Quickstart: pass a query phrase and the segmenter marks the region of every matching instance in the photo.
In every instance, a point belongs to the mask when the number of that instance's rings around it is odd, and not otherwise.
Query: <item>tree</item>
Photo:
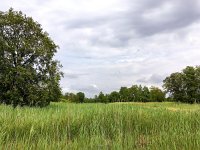
[[[165,100],[165,93],[160,89],[156,87],[151,87],[150,90],[150,101],[152,101],[161,102]]]
[[[144,99],[143,94],[143,89],[141,85],[140,86],[139,84],[137,93],[138,95],[138,100],[139,102],[143,102]]]
[[[198,85],[197,80],[198,76],[196,76],[196,68],[189,66],[188,66],[184,69],[183,69],[182,73],[182,77],[184,82],[183,86],[184,90],[183,97],[184,95],[183,100],[190,103],[193,103],[198,101],[197,98],[197,91]]]
[[[184,84],[183,77],[181,73],[175,72],[177,73],[172,73],[169,77],[165,77],[167,78],[162,82],[164,83],[163,86],[166,91],[167,92],[169,93],[171,97],[177,101],[182,101],[184,98]]]
[[[76,96],[77,100],[77,102],[82,103],[83,103],[85,98],[85,94],[82,92],[78,92]]]
[[[197,66],[196,69],[195,77],[196,85],[196,99],[199,104],[200,100],[200,66]]]
[[[76,102],[77,101],[76,94],[72,93],[67,93],[69,92],[65,93],[63,97],[65,98],[63,99],[67,99],[65,100],[72,102]]]
[[[150,99],[150,92],[148,87],[144,86],[142,90],[142,102],[148,102]]]
[[[107,103],[108,101],[108,100],[107,96],[102,93],[104,92],[100,92],[98,96],[98,101],[103,103]]]
[[[199,103],[200,101],[200,66],[193,67],[191,66],[187,66],[186,68],[182,70],[182,72],[173,73],[162,82],[164,82],[163,86],[165,89],[175,101],[185,102],[190,103]]]
[[[127,87],[121,87],[119,92],[120,96],[120,101],[123,102],[127,102],[129,97],[129,92]]]
[[[137,85],[133,85],[130,89],[129,87],[129,91],[130,95],[129,93],[130,96],[129,97],[130,101],[139,102],[146,102],[146,99],[148,92],[146,89],[146,87],[143,88],[140,84],[139,86]]]
[[[139,97],[137,96],[139,95],[138,92],[139,94],[138,89],[138,85],[133,85],[133,86],[129,88],[130,96],[130,101],[134,102],[138,101]]]
[[[34,21],[32,18],[25,15],[20,11],[18,12],[11,9],[6,12],[0,12],[0,71],[0,103],[10,104],[15,107],[18,105],[22,106],[26,105],[31,106],[44,106],[48,105],[52,101],[57,101],[61,94],[61,90],[59,86],[59,81],[62,75],[59,70],[61,66],[58,61],[52,59],[57,50],[58,46],[51,40],[47,33],[43,31],[40,24]]]
[[[109,103],[110,102],[119,102],[120,98],[120,96],[118,92],[115,91],[111,92],[108,96]]]

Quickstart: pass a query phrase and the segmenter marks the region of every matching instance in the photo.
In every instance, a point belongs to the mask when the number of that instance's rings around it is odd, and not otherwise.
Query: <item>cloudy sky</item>
[[[64,92],[72,92],[83,91],[89,96],[93,96],[101,91],[105,92],[109,92],[113,90],[117,90],[122,86],[130,86],[134,84],[161,86],[164,78],[171,73],[181,70],[188,65],[200,65],[200,0],[50,0],[46,1],[36,0],[0,0],[0,10],[5,11],[12,7],[16,10],[20,10],[28,16],[30,16],[41,24],[44,30],[48,32],[50,36],[60,48],[56,55],[56,59],[60,60],[63,66],[64,77],[60,83]]]

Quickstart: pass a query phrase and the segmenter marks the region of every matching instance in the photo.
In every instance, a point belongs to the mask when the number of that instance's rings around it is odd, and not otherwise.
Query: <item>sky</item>
[[[162,81],[173,72],[181,71],[187,66],[193,66],[200,65],[200,0],[47,0],[0,0],[0,11],[6,11],[11,7],[17,11],[21,10],[25,14],[31,17],[42,25],[43,30],[48,32],[53,41],[60,47],[54,59],[59,60],[63,66],[62,71],[65,75],[60,82],[63,92],[84,92],[88,97],[92,97],[101,91],[108,93],[114,90],[118,90],[123,86],[131,87],[131,85],[138,84],[149,86],[162,86]]]

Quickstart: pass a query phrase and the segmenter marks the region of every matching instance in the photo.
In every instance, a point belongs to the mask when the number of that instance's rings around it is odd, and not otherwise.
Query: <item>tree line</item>
[[[76,102],[97,103],[103,103],[122,102],[160,102],[165,101],[165,92],[161,90],[161,89],[157,87],[153,87],[149,88],[145,86],[137,85],[133,85],[133,86],[129,88],[127,87],[121,87],[119,91],[114,91],[108,94],[103,94],[105,93],[101,92],[97,95],[94,96],[94,98],[85,98],[85,96],[81,96],[83,98],[80,98],[80,94],[81,95],[86,95],[82,92],[80,92],[76,94],[72,93],[67,93],[62,96],[64,97],[62,98],[67,99],[72,102]]]

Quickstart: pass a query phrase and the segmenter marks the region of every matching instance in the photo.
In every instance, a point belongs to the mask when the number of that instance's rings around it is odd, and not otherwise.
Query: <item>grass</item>
[[[45,108],[19,108],[13,109],[12,107],[0,105],[0,149],[38,149],[43,150],[48,149],[82,149],[130,149],[171,149],[169,150],[178,149],[200,149],[200,105],[195,104],[193,105],[188,104],[172,103],[165,102],[167,103],[123,103],[101,104],[84,104],[62,103],[53,103],[49,106]]]

